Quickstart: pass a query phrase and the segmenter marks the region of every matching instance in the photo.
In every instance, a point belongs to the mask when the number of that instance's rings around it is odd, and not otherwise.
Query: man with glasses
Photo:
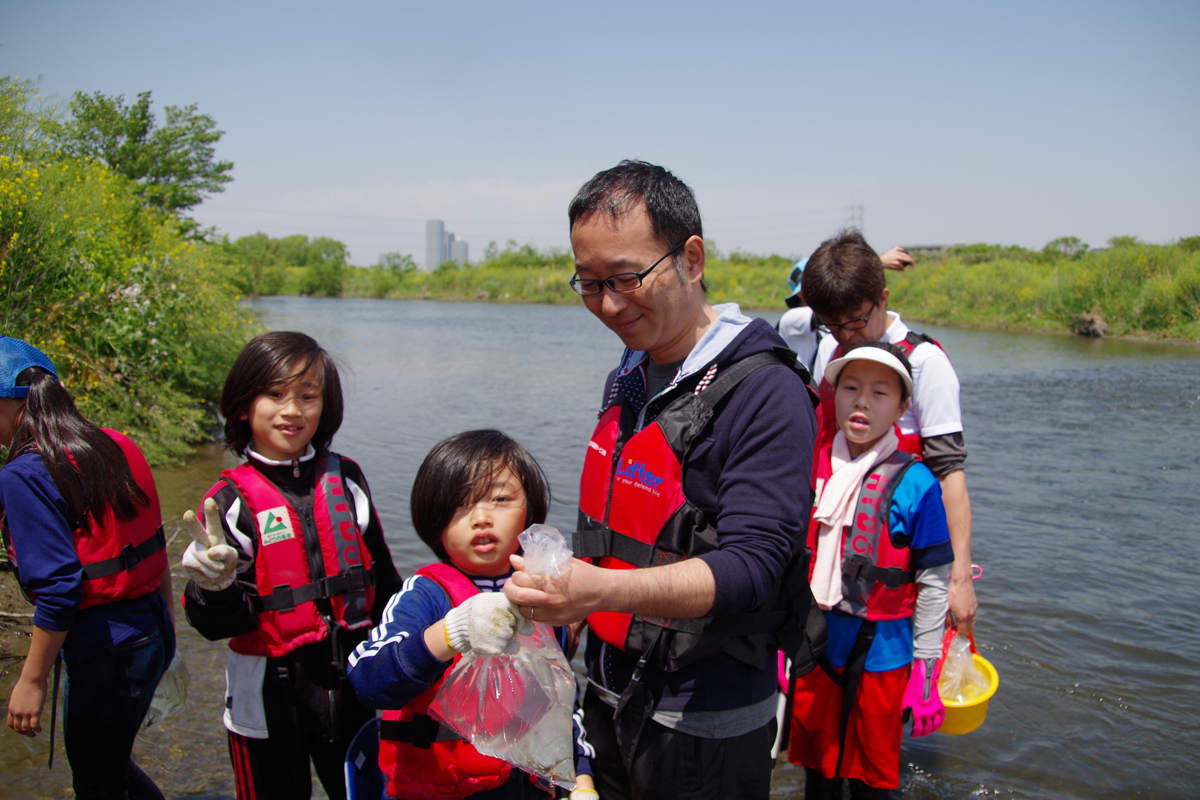
[[[949,607],[961,632],[969,632],[974,626],[977,603],[971,575],[971,510],[964,469],[966,455],[960,411],[958,378],[944,350],[929,337],[911,332],[897,313],[887,310],[889,294],[884,275],[884,265],[857,230],[848,230],[821,244],[808,261],[802,277],[802,293],[828,333],[818,349],[813,374],[821,384],[822,402],[818,410],[820,425],[818,448],[832,439],[837,430],[832,413],[832,389],[822,376],[827,365],[849,346],[864,341],[883,341],[904,349],[912,366],[914,389],[909,408],[899,421],[901,448],[921,457],[940,482],[955,558],[950,580]]]
[[[619,365],[606,382],[597,426],[586,450],[580,492],[580,519],[573,546],[577,558],[562,580],[516,572],[504,590],[526,616],[557,625],[588,619],[586,729],[596,753],[592,766],[600,797],[766,798],[769,794],[777,696],[776,640],[782,620],[795,621],[791,596],[780,591],[786,577],[800,573],[800,589],[809,598],[805,573],[794,566],[796,543],[804,540],[810,508],[810,474],[816,423],[803,371],[768,323],[742,315],[736,305],[710,306],[703,285],[705,250],[699,212],[691,189],[662,167],[627,161],[590,179],[571,203],[569,214],[577,273],[571,284],[589,310],[627,346]]]
[[[809,258],[803,258],[789,269],[787,279],[789,294],[784,298],[788,309],[781,317],[776,329],[791,349],[796,352],[801,363],[812,373],[814,380],[819,381],[819,375],[813,371],[817,352],[823,333],[819,319],[805,302],[802,290],[802,275]],[[901,271],[914,264],[914,260],[903,247],[896,246],[879,257],[885,269]]]

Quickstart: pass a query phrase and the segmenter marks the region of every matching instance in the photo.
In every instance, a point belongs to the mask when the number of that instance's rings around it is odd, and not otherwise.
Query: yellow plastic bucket
[[[945,711],[945,718],[938,730],[943,733],[958,735],[972,732],[982,725],[986,717],[989,701],[996,692],[999,684],[998,674],[992,664],[977,652],[973,656],[977,668],[988,678],[990,688],[981,696],[965,702],[944,701]]]

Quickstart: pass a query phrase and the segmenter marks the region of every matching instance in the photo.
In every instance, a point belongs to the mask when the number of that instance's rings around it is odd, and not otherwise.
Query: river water
[[[902,777],[907,798],[987,796],[1026,798],[1193,796],[1200,781],[1200,459],[1200,348],[915,326],[939,338],[960,373],[974,519],[974,557],[983,566],[977,639],[982,653],[996,666],[1002,682],[983,727],[968,736],[936,735],[904,744]],[[268,328],[302,330],[316,337],[342,364],[347,418],[333,446],[363,465],[397,565],[405,576],[429,557],[408,521],[408,495],[415,470],[430,447],[445,436],[470,428],[499,427],[525,444],[546,468],[556,499],[549,522],[571,531],[582,448],[593,424],[604,377],[620,355],[620,343],[581,307],[517,306],[400,301],[269,298],[253,303]],[[229,798],[234,792],[220,717],[225,645],[205,642],[184,626],[179,635],[193,681],[186,709],[143,737],[134,753],[170,797]],[[32,742],[5,730],[0,735],[0,795],[15,798],[71,797],[65,757],[47,773],[45,734]],[[233,461],[219,450],[204,448],[183,468],[156,471],[165,514],[176,520]],[[803,782],[800,771],[783,765],[776,773],[775,797],[796,797]],[[11,671],[0,686],[6,698],[14,676]]]

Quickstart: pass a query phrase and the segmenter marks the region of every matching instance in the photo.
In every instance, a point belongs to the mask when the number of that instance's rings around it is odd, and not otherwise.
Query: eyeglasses
[[[873,312],[877,308],[878,302],[876,301],[868,313],[865,318],[851,320],[840,324],[823,322],[820,326],[821,330],[827,333],[831,333],[836,330],[853,331],[861,330],[866,327]]]
[[[570,282],[572,289],[581,296],[590,296],[600,294],[603,286],[607,286],[611,291],[619,293],[632,291],[638,289],[642,284],[644,277],[665,260],[683,248],[687,239],[672,248],[663,256],[648,268],[640,273],[633,272],[617,274],[603,280],[581,279],[576,275]]]

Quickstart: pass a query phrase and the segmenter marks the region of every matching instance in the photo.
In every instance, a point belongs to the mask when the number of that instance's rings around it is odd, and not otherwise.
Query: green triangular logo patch
[[[292,526],[290,515],[286,507],[278,507],[260,512],[256,517],[260,533],[262,544],[267,545],[294,538],[294,530]]]

